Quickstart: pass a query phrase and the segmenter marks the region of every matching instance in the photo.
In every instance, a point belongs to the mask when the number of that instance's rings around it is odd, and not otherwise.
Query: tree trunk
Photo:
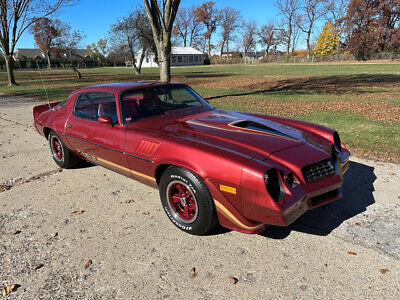
[[[211,34],[208,38],[208,54],[209,58],[211,55],[210,51],[211,53]]]
[[[71,64],[71,69],[74,71],[77,76],[78,79],[81,79],[82,77],[81,73],[73,66]]]
[[[159,59],[160,75],[160,81],[163,82],[167,82],[171,81],[170,66],[170,47],[161,47],[160,51],[161,50],[158,54]]]
[[[49,69],[51,69],[51,62],[50,55],[50,51],[48,51],[47,54],[48,68]]]
[[[13,68],[14,64],[14,60],[12,56],[13,55],[6,55],[5,58],[5,62],[7,71],[8,79],[8,85],[10,86],[17,85],[15,80]]]
[[[230,57],[229,52],[229,38],[226,43],[227,47],[226,45],[227,53],[227,59],[229,62]]]
[[[144,60],[147,49],[143,48],[142,51],[138,64],[136,68],[136,71],[139,75],[141,72],[141,70],[142,64]]]
[[[311,36],[311,31],[308,31],[307,36],[307,60],[309,60],[311,52],[310,40]]]

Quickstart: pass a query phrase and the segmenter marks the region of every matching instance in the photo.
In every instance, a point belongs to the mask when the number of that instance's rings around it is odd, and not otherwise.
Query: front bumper
[[[282,226],[288,226],[307,211],[342,198],[343,175],[349,168],[349,153],[339,153],[336,157],[337,164],[336,167],[335,174],[305,185],[303,188],[296,188],[292,191],[290,199],[288,199],[276,210],[272,210],[267,208],[262,205],[255,205],[251,203],[249,205],[254,207],[249,208],[252,212],[257,211],[257,217],[251,219],[266,224]]]

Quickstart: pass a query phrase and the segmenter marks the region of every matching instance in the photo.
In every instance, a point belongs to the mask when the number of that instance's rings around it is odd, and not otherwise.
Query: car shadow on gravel
[[[309,211],[289,226],[285,227],[275,226],[268,226],[260,235],[268,238],[279,239],[283,239],[289,236],[292,231],[297,231],[315,235],[326,236],[346,220],[365,211],[367,207],[375,203],[373,195],[374,188],[373,184],[376,179],[374,172],[374,168],[357,162],[350,162],[350,166],[348,171],[345,175],[343,187],[343,198],[323,206]]]

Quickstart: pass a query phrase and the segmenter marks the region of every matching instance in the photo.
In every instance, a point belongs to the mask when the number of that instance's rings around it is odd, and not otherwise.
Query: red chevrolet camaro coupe
[[[343,174],[348,170],[350,153],[342,143],[336,131],[319,125],[274,116],[221,110],[214,108],[187,85],[179,83],[137,82],[97,85],[75,91],[63,102],[37,106],[33,108],[34,122],[38,132],[48,140],[54,160],[61,168],[72,168],[84,160],[100,165],[159,189],[162,206],[166,214],[175,226],[188,233],[199,235],[210,231],[218,222],[224,227],[246,233],[258,233],[268,224],[285,226],[291,223],[307,211],[342,197]]]

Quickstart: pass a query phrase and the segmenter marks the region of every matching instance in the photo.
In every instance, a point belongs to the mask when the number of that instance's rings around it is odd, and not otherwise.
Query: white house
[[[171,47],[171,66],[181,66],[198,65],[202,65],[204,62],[204,55],[202,52],[195,49],[191,47]],[[146,54],[141,67],[158,67],[158,65],[155,61],[155,55],[149,50]],[[137,62],[141,54],[141,50],[135,54],[136,57],[135,62]]]

